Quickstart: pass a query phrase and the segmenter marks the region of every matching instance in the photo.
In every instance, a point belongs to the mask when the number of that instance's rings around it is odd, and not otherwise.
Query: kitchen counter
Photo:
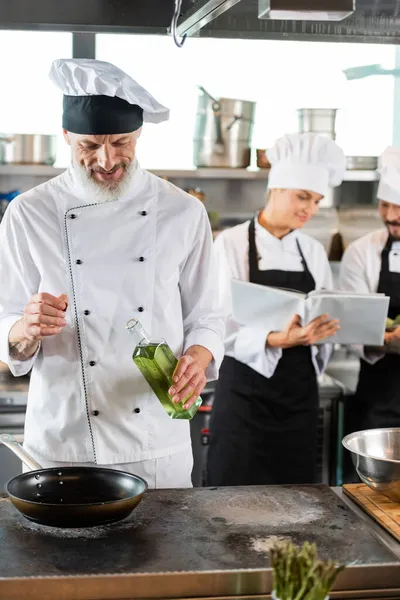
[[[152,598],[248,598],[263,594],[264,600],[271,591],[271,572],[269,568],[269,549],[275,541],[289,539],[298,544],[307,540],[316,542],[321,557],[338,559],[350,565],[339,577],[332,598],[400,597],[400,554],[396,545],[391,547],[366,520],[361,520],[351,506],[325,485],[239,488],[222,488],[150,491],[134,513],[122,523],[91,529],[62,530],[38,526],[21,517],[5,496],[0,498],[0,597],[9,600],[44,600],[90,600]]]

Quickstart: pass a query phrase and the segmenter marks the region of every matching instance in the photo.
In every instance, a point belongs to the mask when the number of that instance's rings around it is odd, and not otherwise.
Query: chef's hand
[[[270,333],[267,339],[267,345],[271,347],[278,347],[284,349],[297,346],[309,346],[321,341],[337,333],[340,328],[339,321],[329,319],[329,316],[325,314],[315,319],[305,326],[301,326],[301,322],[299,314],[294,316],[283,332],[274,332]]]
[[[9,335],[9,348],[11,356],[20,360],[25,360],[31,357],[36,351],[40,342],[44,337],[56,335],[61,332],[66,325],[65,312],[68,306],[68,299],[67,295],[63,294],[57,297],[47,293],[41,293],[33,296],[24,309],[24,315],[12,328]]]
[[[384,339],[384,351],[390,353],[394,353],[398,354],[400,351],[400,327],[396,327],[393,331],[386,331]]]
[[[189,409],[195,402],[203,390],[206,384],[206,378],[205,371],[213,358],[211,353],[207,349],[202,346],[191,346],[185,353],[179,361],[174,374],[173,381],[173,386],[170,388],[169,393],[176,404],[185,400],[184,409]]]

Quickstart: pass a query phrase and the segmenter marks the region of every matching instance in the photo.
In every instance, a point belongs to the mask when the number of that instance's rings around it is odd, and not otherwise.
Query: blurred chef
[[[224,232],[216,239],[215,248],[218,259],[222,295],[228,316],[225,356],[217,385],[211,420],[211,440],[208,458],[209,485],[242,485],[311,483],[315,480],[318,408],[319,403],[317,377],[325,368],[331,349],[330,345],[314,345],[336,333],[340,325],[323,314],[307,326],[302,326],[299,316],[294,315],[284,331],[266,331],[260,322],[259,328],[237,325],[231,317],[230,280],[234,278],[262,285],[287,288],[307,293],[315,289],[332,288],[332,276],[325,250],[318,241],[300,231],[318,211],[318,206],[330,187],[341,183],[345,169],[345,156],[334,141],[312,134],[292,134],[279,139],[267,155],[272,166],[269,176],[266,206],[252,220]]]
[[[383,293],[390,297],[388,317],[394,320],[400,313],[400,149],[388,147],[380,158],[380,179],[377,195],[379,203],[378,210],[385,227],[370,233],[350,244],[343,257],[341,265],[340,284],[342,289],[355,291],[359,293]],[[383,348],[374,348],[362,347],[356,348],[361,357],[361,365],[356,395],[348,400],[346,408],[346,432],[382,427],[400,427],[400,329],[385,332],[385,339]]]

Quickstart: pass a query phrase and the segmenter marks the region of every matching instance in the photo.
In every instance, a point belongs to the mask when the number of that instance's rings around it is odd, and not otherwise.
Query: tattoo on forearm
[[[35,352],[37,348],[37,344],[31,344],[27,345],[19,341],[17,342],[9,342],[9,352],[11,357],[17,360],[24,360],[31,357]]]
[[[17,342],[15,343],[11,343],[9,344],[9,348],[10,356],[14,358],[16,358],[20,357],[23,352],[24,349],[21,343]]]

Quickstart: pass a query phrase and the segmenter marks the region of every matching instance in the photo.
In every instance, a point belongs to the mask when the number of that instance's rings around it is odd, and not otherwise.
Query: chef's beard
[[[137,161],[133,160],[130,164],[124,167],[124,173],[117,185],[111,187],[95,179],[93,175],[94,171],[92,169],[88,169],[72,160],[72,170],[74,175],[90,198],[99,203],[115,201],[126,194],[130,186],[138,167]]]
[[[400,223],[398,222],[394,222],[386,221],[385,224],[392,239],[397,240],[395,241],[400,241]],[[398,234],[394,233],[393,232],[390,227],[391,226],[397,226],[398,228],[399,233]]]

